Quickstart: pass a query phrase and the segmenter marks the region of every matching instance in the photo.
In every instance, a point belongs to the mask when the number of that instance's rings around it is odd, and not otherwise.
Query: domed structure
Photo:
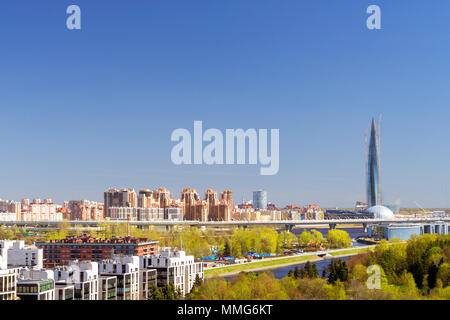
[[[365,212],[367,213],[371,213],[374,214],[374,218],[377,219],[393,219],[396,217],[395,216],[391,209],[388,208],[384,206],[379,205],[368,208]]]

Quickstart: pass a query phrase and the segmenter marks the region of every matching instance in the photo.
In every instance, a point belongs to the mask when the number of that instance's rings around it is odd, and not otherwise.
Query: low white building
[[[34,267],[39,269],[43,269],[43,249],[40,249],[34,246],[26,246],[25,241],[21,240],[0,240],[0,248],[5,248],[7,251],[7,262],[9,267]]]
[[[99,300],[99,266],[97,262],[85,261],[72,261],[66,266],[58,266],[52,270],[55,281],[58,286],[69,285],[74,285],[74,300]]]
[[[159,287],[172,283],[176,289],[180,291],[183,296],[190,293],[197,275],[203,280],[204,275],[203,268],[203,263],[195,261],[193,256],[187,256],[184,251],[178,250],[174,250],[170,248],[160,248],[160,253],[158,254],[138,257],[140,258],[140,268],[153,268],[157,270],[157,284]]]
[[[25,268],[20,270],[20,275],[17,282],[17,296],[22,300],[55,300],[55,282],[53,278],[53,272],[50,270],[41,269],[41,270]]]

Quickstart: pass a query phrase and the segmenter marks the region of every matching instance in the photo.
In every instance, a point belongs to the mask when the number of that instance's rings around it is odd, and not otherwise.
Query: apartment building
[[[128,220],[128,217],[132,221],[160,221],[164,220],[181,221],[183,212],[182,208],[178,207],[169,207],[163,208],[155,207],[147,208],[137,207],[133,208],[129,207],[109,207],[109,217],[113,220]]]
[[[75,288],[75,286],[70,284],[60,283],[55,283],[55,300],[74,300]]]
[[[150,298],[151,290],[152,285],[157,286],[157,270],[153,268],[149,267],[151,268],[140,268],[139,286],[140,298],[142,300],[147,300]]]
[[[18,269],[12,269],[8,268],[2,269],[0,267],[0,300],[14,300],[16,297],[16,289]]]
[[[86,200],[72,200],[68,202],[68,209],[70,213],[70,220],[89,221],[93,221],[104,220],[104,206],[102,203],[98,203],[94,201]]]
[[[138,300],[140,297],[139,287],[140,281],[139,257],[135,256],[121,256],[115,255],[112,259],[104,260],[99,263],[99,274],[104,277],[117,277],[117,300]]]
[[[18,272],[18,268],[8,268],[8,263],[7,248],[0,248],[0,300],[12,300],[16,298],[16,287]]]
[[[53,269],[53,276],[56,284],[62,286],[74,285],[74,300],[99,300],[99,266],[97,262],[85,261],[72,261],[66,266],[59,266]]]
[[[17,282],[17,296],[22,300],[55,300],[55,282],[53,278],[53,273],[51,270],[47,270],[41,269],[42,270],[24,268],[20,270],[20,275]]]
[[[109,217],[109,207],[137,207],[137,197],[136,193],[134,189],[123,189],[119,190],[114,188],[111,188],[104,192],[104,209],[105,217]]]
[[[70,261],[79,260],[99,261],[112,258],[114,254],[133,255],[139,256],[149,254],[153,254],[158,252],[158,241],[149,241],[145,239],[130,237],[116,237],[105,239],[91,237],[87,233],[77,237],[68,237],[62,240],[51,240],[48,242],[37,242],[36,247],[44,249],[44,267],[50,267],[58,265],[67,265]]]
[[[21,221],[62,221],[63,217],[61,213],[57,211],[57,207],[55,203],[53,203],[51,199],[46,199],[42,203],[40,198],[35,198],[31,204],[29,199],[23,199],[21,207]]]
[[[99,300],[117,300],[117,277],[115,276],[101,275],[99,277]]]
[[[40,249],[35,246],[25,246],[25,242],[22,240],[0,240],[0,248],[5,248],[7,251],[7,259],[8,267],[34,267],[39,269],[43,269],[43,249]]]
[[[177,289],[184,295],[188,294],[191,290],[197,275],[202,279],[204,278],[203,265],[200,261],[196,263],[193,256],[186,256],[185,252],[181,250],[174,250],[170,248],[161,248],[160,253],[158,254],[139,257],[140,261],[140,268],[142,269],[147,268],[156,269],[157,273],[157,284],[159,287],[172,283],[176,289]]]

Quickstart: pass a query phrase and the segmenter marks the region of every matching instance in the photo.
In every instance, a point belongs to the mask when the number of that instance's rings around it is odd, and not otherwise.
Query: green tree
[[[438,280],[440,280],[443,286],[443,287],[447,287],[449,285],[450,275],[450,264],[445,262],[440,265],[439,268],[437,275]]]
[[[428,286],[431,290],[432,289],[436,286],[436,282],[439,269],[439,266],[432,262],[430,266],[428,268],[428,276],[427,278]]]
[[[351,239],[349,235],[346,231],[342,230],[335,229],[333,230],[329,230],[327,236],[328,247],[331,249],[338,248],[346,248],[351,247]]]
[[[231,254],[230,243],[231,242],[227,239],[224,245],[223,254],[223,255],[228,256],[232,255]]]
[[[153,284],[152,284],[149,289],[149,300],[163,300],[164,298],[162,293],[160,289],[160,288]]]
[[[312,237],[312,241],[317,245],[320,245],[323,241],[323,234],[320,232],[314,229],[311,232]]]
[[[328,278],[328,282],[332,284],[339,280],[339,281],[344,282],[348,280],[348,266],[346,262],[339,259],[337,260],[332,260],[331,262],[330,269],[330,273]]]
[[[351,273],[351,278],[359,281],[364,282],[366,281],[368,277],[367,272],[367,267],[361,264],[358,264],[353,267],[353,271]]]
[[[297,237],[292,232],[286,231],[282,231],[281,233],[280,231],[279,237],[280,241],[284,247],[290,247],[297,244]]]
[[[346,298],[346,293],[344,285],[341,281],[337,280],[335,284],[331,285],[331,284],[326,285],[327,297],[330,300],[345,300]]]
[[[307,246],[308,245],[312,242],[314,241],[313,235],[309,232],[308,231],[304,231],[299,235],[298,240],[299,244],[303,246]]]

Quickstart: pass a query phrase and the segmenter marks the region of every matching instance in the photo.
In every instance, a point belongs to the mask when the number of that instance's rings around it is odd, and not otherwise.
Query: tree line
[[[413,236],[405,243],[388,243],[384,241],[376,246],[374,250],[350,257],[347,261],[337,260],[332,261],[329,268],[319,277],[316,265],[308,262],[301,268],[297,267],[291,270],[287,276],[281,279],[276,279],[271,272],[259,273],[242,273],[229,281],[218,278],[207,279],[199,286],[195,287],[189,299],[211,300],[224,299],[236,300],[241,299],[249,300],[262,299],[309,299],[331,300],[350,299],[366,300],[425,299],[450,299],[450,235],[423,235]],[[370,266],[377,266],[380,273],[380,286],[374,288],[368,285],[369,278],[374,274],[368,271]]]

